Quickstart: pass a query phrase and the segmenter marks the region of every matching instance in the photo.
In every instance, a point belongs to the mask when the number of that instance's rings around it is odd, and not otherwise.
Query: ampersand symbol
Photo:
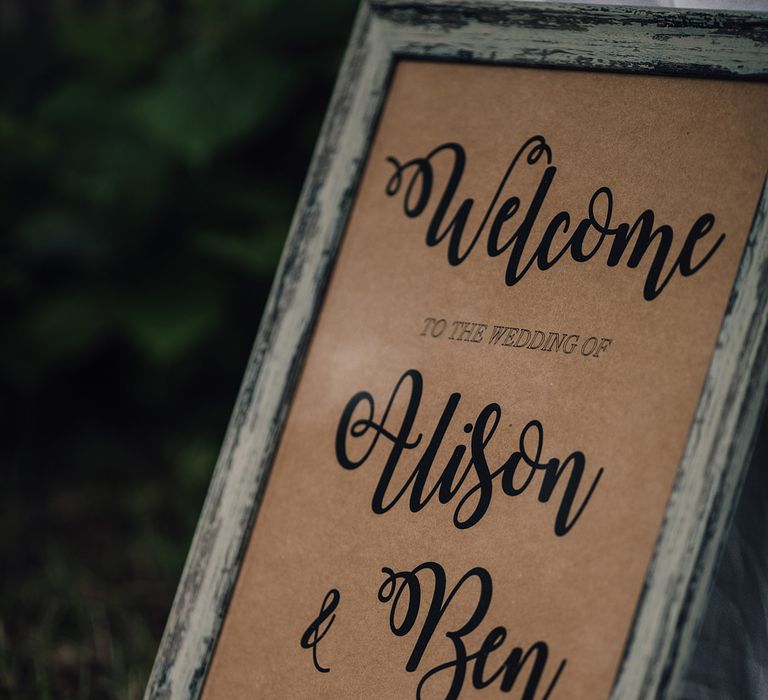
[[[309,626],[304,633],[300,641],[302,648],[312,650],[313,663],[317,671],[321,673],[327,673],[331,669],[320,666],[317,657],[317,646],[328,632],[335,621],[336,616],[334,612],[340,600],[340,595],[339,591],[335,589],[331,589],[326,595],[322,603],[319,615]],[[322,627],[326,621],[326,625]]]

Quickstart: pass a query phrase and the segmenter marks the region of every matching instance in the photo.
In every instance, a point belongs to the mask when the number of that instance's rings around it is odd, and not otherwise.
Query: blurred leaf
[[[247,236],[217,232],[200,232],[195,239],[195,247],[201,254],[221,261],[233,266],[247,269],[260,274],[267,274],[275,268],[279,260],[283,245],[286,231],[281,228],[272,227],[263,229],[259,234],[252,234]]]
[[[148,211],[166,191],[168,178],[172,175],[172,165],[167,156],[139,134],[126,116],[120,101],[110,91],[95,84],[86,81],[70,83],[55,91],[42,103],[39,122],[55,134],[52,168],[58,190],[62,196],[75,198],[90,205],[101,207],[116,205],[127,207],[136,215]]]
[[[250,131],[263,129],[268,122],[277,118],[282,101],[290,91],[292,76],[281,64],[244,48],[215,54],[195,49],[179,55],[168,65],[159,82],[136,96],[132,111],[137,121],[163,146],[175,152],[191,164],[202,164],[218,150]]]
[[[96,206],[105,207],[112,204],[129,206],[137,214],[153,207],[166,191],[166,184],[172,173],[171,164],[163,153],[136,139],[129,133],[115,131],[110,137],[91,142],[81,143],[79,149],[69,149],[66,155],[62,154],[62,170],[59,181],[62,193],[73,196]]]
[[[37,353],[45,357],[46,364],[55,365],[68,356],[78,353],[93,344],[95,338],[104,332],[109,322],[104,312],[101,300],[84,290],[79,290],[66,294],[61,294],[46,301],[29,316],[28,323],[31,337],[36,341]]]
[[[108,242],[94,232],[81,218],[69,211],[60,209],[49,209],[33,215],[19,226],[16,236],[20,249],[25,256],[36,261],[76,262],[92,262],[103,259],[108,248]]]
[[[50,152],[51,140],[46,133],[25,119],[20,119],[7,112],[0,112],[0,158],[7,159],[9,151],[22,156],[26,159],[36,161]]]
[[[233,32],[245,26],[251,28],[259,28],[269,12],[286,0],[190,0],[190,14],[188,18],[188,23],[196,41],[219,45],[231,37]]]
[[[127,12],[98,14],[89,16],[71,16],[65,15],[55,24],[56,38],[64,54],[82,62],[97,73],[113,79],[132,74],[152,61],[158,50],[158,14],[152,11],[151,4],[138,3]]]
[[[123,325],[131,338],[153,363],[166,365],[188,352],[207,335],[216,324],[218,307],[212,295],[190,294],[191,289],[162,286],[150,294],[137,294],[127,299],[121,317]]]
[[[86,79],[68,81],[52,91],[41,100],[39,113],[43,123],[53,130],[53,134],[60,137],[63,129],[87,137],[92,129],[98,129],[106,122],[112,123],[116,119],[118,105],[115,100],[115,91],[113,87],[99,84]]]

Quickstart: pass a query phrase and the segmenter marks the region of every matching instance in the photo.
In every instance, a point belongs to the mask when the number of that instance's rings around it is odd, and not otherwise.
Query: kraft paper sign
[[[509,67],[402,61],[396,68],[202,694],[208,700],[239,698],[483,698],[607,698],[612,688],[768,167],[768,144],[764,135],[768,88],[760,83]]]

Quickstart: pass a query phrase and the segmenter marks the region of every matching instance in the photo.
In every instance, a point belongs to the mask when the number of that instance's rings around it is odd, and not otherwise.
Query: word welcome
[[[469,445],[455,444],[444,467],[436,467],[435,461],[461,403],[461,394],[455,391],[448,398],[431,436],[412,468],[404,465],[406,455],[412,454],[422,443],[423,434],[414,430],[423,392],[423,377],[417,369],[408,369],[398,380],[382,412],[377,415],[374,398],[368,391],[360,391],[351,398],[342,412],[336,433],[335,448],[337,461],[346,470],[356,470],[375,455],[380,457],[381,473],[372,498],[372,511],[377,514],[387,513],[410,491],[407,503],[412,513],[420,512],[435,496],[442,505],[457,499],[452,522],[457,529],[467,529],[477,524],[489,510],[496,482],[508,497],[520,496],[533,485],[539,475],[538,501],[545,504],[551,500],[563,479],[553,530],[557,536],[564,536],[574,527],[592,498],[604,470],[600,467],[586,491],[581,487],[586,471],[586,460],[583,452],[575,451],[563,458],[542,458],[544,433],[542,423],[535,419],[528,422],[519,433],[518,446],[501,465],[493,469],[486,457],[486,449],[501,423],[502,411],[498,403],[488,403],[472,422],[464,422],[463,432],[469,435]],[[440,470],[437,480],[430,488],[427,484],[433,469]],[[355,457],[350,453],[353,442],[357,447]]]
[[[419,218],[432,201],[434,179],[433,160],[446,153],[453,158],[447,182],[434,208],[426,233],[426,244],[432,248],[447,239],[447,258],[450,265],[458,266],[471,254],[490,220],[485,249],[489,257],[508,255],[505,277],[505,285],[512,286],[518,283],[535,264],[541,272],[551,269],[567,254],[578,263],[589,262],[605,244],[610,246],[606,261],[610,268],[624,261],[629,268],[636,268],[651,254],[642,295],[649,301],[656,299],[676,273],[687,278],[702,269],[722,244],[726,234],[722,234],[713,242],[703,243],[716,224],[714,214],[704,213],[693,222],[676,258],[670,259],[675,233],[669,224],[657,225],[655,212],[648,207],[632,222],[613,223],[613,192],[605,186],[595,190],[586,206],[586,213],[571,231],[572,215],[562,210],[543,226],[544,231],[537,245],[531,250],[530,238],[557,171],[552,164],[552,151],[543,136],[539,135],[530,138],[521,146],[503,175],[477,229],[472,233],[466,232],[468,221],[475,204],[475,198],[467,197],[449,214],[461,182],[467,158],[463,147],[458,143],[449,142],[436,147],[426,155],[401,163],[395,156],[386,158],[396,169],[386,184],[386,195],[393,196],[404,190],[403,211],[408,218]],[[543,159],[546,163],[535,192],[523,216],[521,199],[517,196],[507,197],[499,204],[509,179],[519,162],[532,166]],[[522,220],[510,235],[503,235],[508,222],[521,216]],[[558,251],[553,249],[558,234],[570,235]],[[703,252],[696,250],[700,243],[706,246]],[[655,243],[655,252],[649,252]]]

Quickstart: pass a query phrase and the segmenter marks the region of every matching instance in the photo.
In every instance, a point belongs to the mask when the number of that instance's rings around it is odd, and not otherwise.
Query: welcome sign
[[[757,81],[408,59],[394,60],[370,141],[338,245],[275,448],[232,592],[222,606],[223,625],[204,656],[205,679],[176,694],[218,698],[609,698],[631,666],[652,571],[676,568],[660,554],[676,500],[686,500],[682,471],[697,430],[738,274],[743,276],[768,165],[768,84]],[[718,480],[690,467],[699,488],[716,488],[731,464],[719,464]],[[708,518],[705,509],[687,518]]]

